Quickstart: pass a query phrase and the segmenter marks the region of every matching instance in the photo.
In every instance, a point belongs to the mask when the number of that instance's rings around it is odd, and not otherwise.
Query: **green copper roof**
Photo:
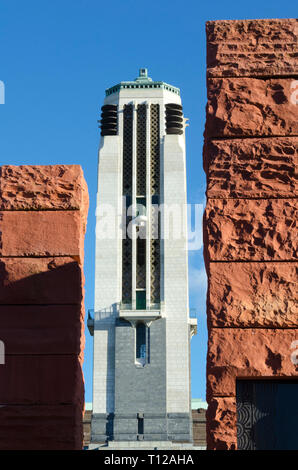
[[[140,68],[139,71],[139,76],[133,81],[124,81],[106,90],[106,96],[108,96],[119,91],[121,89],[126,89],[147,88],[162,88],[172,92],[180,96],[180,92],[179,88],[173,86],[161,81],[154,81],[148,76],[148,72],[146,68]]]

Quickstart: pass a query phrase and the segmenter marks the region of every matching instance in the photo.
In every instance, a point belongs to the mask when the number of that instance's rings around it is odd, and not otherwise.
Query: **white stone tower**
[[[89,318],[88,325],[94,341],[93,407],[91,443],[134,441],[136,446],[138,441],[165,442],[192,442],[190,375],[190,338],[197,324],[189,318],[188,287],[185,146],[185,119],[183,115],[179,89],[163,82],[156,82],[147,76],[147,69],[140,69],[139,77],[133,81],[123,82],[107,90],[100,122],[101,134],[98,169],[95,287],[94,318]]]

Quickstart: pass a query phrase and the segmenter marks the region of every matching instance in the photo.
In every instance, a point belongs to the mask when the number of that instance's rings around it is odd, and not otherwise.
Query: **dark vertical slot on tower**
[[[150,361],[150,327],[147,327],[147,362],[149,365]]]
[[[132,153],[133,131],[133,109],[132,105],[125,105],[123,111],[123,194],[126,198],[126,203],[123,209],[127,212],[128,207],[131,205],[132,199]],[[126,216],[126,223],[124,223],[124,227],[126,234],[126,238],[123,238],[122,243],[122,302],[125,304],[131,304],[132,300],[132,241],[127,232],[128,225],[131,220],[131,216]]]
[[[151,105],[150,124],[150,150],[151,154],[150,183],[150,192],[152,197],[151,218],[152,228],[151,232],[150,251],[151,275],[151,303],[156,304],[160,303],[160,223],[159,219],[158,208],[160,189],[160,116],[159,105]]]
[[[136,275],[137,273],[136,285],[137,289],[145,289],[146,287],[146,239],[137,238],[136,243],[136,254],[137,264]]]
[[[137,207],[137,216],[141,217],[146,216],[146,177],[147,173],[146,168],[146,121],[147,107],[145,103],[137,106],[136,121],[136,187],[137,197],[136,201]],[[138,237],[136,243],[136,309],[146,309],[146,228],[146,224],[144,223],[137,227]]]
[[[139,435],[143,435],[144,433],[144,418],[142,417],[138,417],[138,433]]]
[[[136,359],[141,359],[146,360],[146,325],[143,323],[138,323],[136,327]]]
[[[136,171],[137,175],[137,196],[146,196],[146,104],[142,104],[137,106],[137,133],[136,150],[137,154],[136,157],[137,167]]]

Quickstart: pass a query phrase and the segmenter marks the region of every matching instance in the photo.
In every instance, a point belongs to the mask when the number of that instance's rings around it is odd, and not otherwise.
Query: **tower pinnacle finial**
[[[139,71],[139,75],[135,80],[135,81],[140,82],[148,82],[148,81],[152,82],[152,80],[149,76],[148,78],[148,69],[146,68],[140,68]]]
[[[146,78],[148,77],[148,69],[146,68],[140,68],[139,71],[139,77]]]

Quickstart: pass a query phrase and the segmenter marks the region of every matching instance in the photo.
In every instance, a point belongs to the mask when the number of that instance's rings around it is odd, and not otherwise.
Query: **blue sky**
[[[296,17],[296,3],[270,0],[242,2],[213,0],[202,4],[196,0],[153,0],[146,2],[131,0],[107,2],[96,0],[0,0],[0,37],[1,41],[0,78],[5,84],[5,105],[0,105],[0,164],[81,164],[89,187],[90,203],[85,249],[86,308],[93,308],[95,228],[95,206],[99,133],[97,125],[105,89],[121,81],[135,79],[140,67],[147,67],[153,80],[162,80],[179,87],[181,91],[185,115],[191,121],[187,132],[187,154],[188,200],[192,203],[204,204],[205,176],[202,166],[202,151],[206,98],[205,67],[205,21],[220,19],[280,18]],[[192,396],[205,398],[205,364],[207,344],[205,313],[206,280],[201,249],[189,254],[190,277],[190,305],[198,310],[198,334],[192,341]],[[86,330],[85,365],[86,401],[92,401],[92,339]]]

